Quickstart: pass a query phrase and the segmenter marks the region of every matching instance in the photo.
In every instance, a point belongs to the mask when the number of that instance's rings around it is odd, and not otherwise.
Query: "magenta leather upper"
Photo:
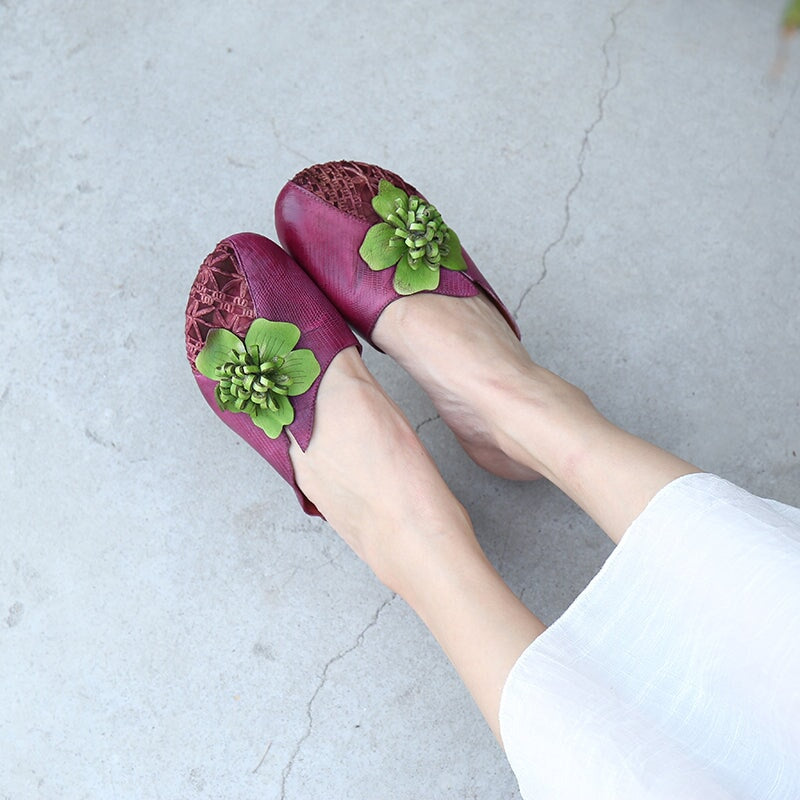
[[[210,287],[207,280],[200,286],[203,267],[192,289],[187,314],[187,352],[196,380],[205,399],[218,416],[265,458],[294,489],[303,508],[309,515],[322,515],[297,486],[289,454],[290,441],[285,430],[290,431],[302,449],[307,449],[313,430],[316,397],[321,380],[334,356],[347,347],[360,345],[338,312],[307,275],[278,245],[266,238],[252,233],[240,233],[223,240],[204,264],[217,257],[233,259],[235,271],[244,277],[245,286],[233,297],[226,295],[226,284]],[[197,320],[227,309],[234,313],[226,327],[241,336],[253,318],[261,317],[274,321],[290,322],[298,326],[302,334],[296,347],[312,349],[321,367],[321,373],[306,393],[292,398],[296,418],[275,440],[271,439],[244,413],[234,413],[220,409],[214,395],[216,382],[199,373],[193,364],[198,346],[197,336],[204,337],[210,324],[202,324],[198,335]],[[235,324],[244,315],[244,325]]]
[[[300,174],[281,190],[275,205],[275,222],[279,240],[284,247],[325,293],[353,328],[368,341],[379,316],[388,305],[401,297],[393,288],[394,269],[372,271],[359,255],[359,249],[369,228],[382,220],[367,202],[356,202],[358,213],[349,213],[297,183]],[[520,336],[516,322],[467,253],[462,249],[468,269],[462,272],[441,269],[439,287],[432,293],[457,297],[476,296],[481,289],[495,303],[516,335]],[[367,169],[381,169],[355,162],[335,162],[320,166],[335,174],[339,164],[344,169],[355,166]],[[379,180],[374,178],[374,194]]]

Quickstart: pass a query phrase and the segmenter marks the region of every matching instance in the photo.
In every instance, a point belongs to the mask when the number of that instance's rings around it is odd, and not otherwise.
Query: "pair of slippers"
[[[263,236],[244,232],[224,239],[204,261],[191,288],[186,313],[186,352],[202,394],[219,417],[262,455],[292,487],[307,514],[322,516],[297,485],[290,457],[287,429],[305,452],[311,439],[318,386],[333,358],[346,347],[361,347],[351,328],[368,341],[381,312],[393,301],[421,291],[456,297],[471,297],[482,291],[494,302],[518,337],[516,323],[433,205],[395,173],[361,162],[337,161],[308,167],[287,183],[276,200],[275,223],[282,248]]]

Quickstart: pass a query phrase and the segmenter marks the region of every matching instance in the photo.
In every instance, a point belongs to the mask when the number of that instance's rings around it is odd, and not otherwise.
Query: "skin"
[[[305,453],[294,443],[290,452],[299,486],[356,554],[366,562],[385,585],[403,597],[427,625],[456,668],[498,740],[500,695],[512,666],[545,626],[509,589],[482,552],[465,509],[452,494],[406,418],[369,373],[354,347],[336,356],[320,384],[313,437]],[[599,413],[582,391],[533,362],[493,304],[482,295],[464,299],[422,293],[394,302],[383,312],[373,331],[374,343],[394,358],[427,390],[440,414],[475,462],[499,476],[528,481],[542,476],[553,482],[586,511],[616,544],[659,489],[680,476],[699,471],[696,467],[614,426]],[[374,492],[374,475],[381,475],[381,493]]]

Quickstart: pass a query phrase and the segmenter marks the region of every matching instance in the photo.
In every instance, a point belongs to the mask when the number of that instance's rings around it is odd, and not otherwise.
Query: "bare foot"
[[[515,480],[535,480],[540,474],[509,456],[499,442],[494,416],[502,414],[502,408],[491,408],[492,398],[501,395],[505,384],[511,386],[535,366],[507,323],[489,299],[482,294],[469,298],[457,298],[425,293],[401,299],[390,304],[381,315],[373,331],[373,339],[378,346],[397,360],[428,393],[442,418],[474,461],[497,476]]]
[[[335,357],[325,374],[319,389],[313,436],[305,452],[293,441],[290,453],[299,487],[316,505],[335,530],[389,588],[402,594],[410,577],[407,573],[421,558],[430,561],[435,553],[456,552],[460,547],[480,551],[465,510],[448,489],[437,468],[404,416],[369,373],[355,348],[348,348]]]
[[[338,353],[328,368],[319,387],[313,436],[305,453],[293,442],[290,452],[298,484],[352,549],[369,565],[383,583],[403,598],[428,626],[460,674],[499,741],[499,707],[502,690],[513,664],[545,627],[504,583],[480,548],[466,512],[446,486],[438,470],[407,421],[368,372],[354,347]]]

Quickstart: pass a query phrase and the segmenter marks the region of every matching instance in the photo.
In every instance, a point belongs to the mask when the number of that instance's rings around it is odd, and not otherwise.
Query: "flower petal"
[[[279,395],[273,395],[278,407],[278,411],[272,412],[278,421],[285,425],[291,424],[294,420],[294,410],[291,402],[287,396]]]
[[[253,321],[246,335],[245,344],[248,349],[254,345],[259,347],[261,358],[267,360],[277,356],[284,356],[292,350],[299,340],[300,336],[300,329],[292,323],[271,321],[263,318],[258,318]]]
[[[221,398],[220,391],[220,385],[218,382],[214,392],[216,401],[220,409],[225,410],[229,410],[228,407],[230,404],[230,400],[225,401]]]
[[[250,416],[256,426],[262,429],[269,438],[276,439],[281,433],[285,424],[275,413],[265,408],[260,408]]]
[[[213,329],[208,334],[205,345],[196,357],[195,366],[200,373],[209,378],[217,380],[216,368],[230,361],[230,355],[232,351],[241,353],[245,352],[244,344],[237,336],[227,329]]]
[[[394,277],[394,288],[397,293],[403,295],[408,295],[423,291],[435,290],[438,286],[440,278],[439,269],[431,270],[424,263],[415,270],[411,268],[407,254],[400,259]]]
[[[287,357],[280,371],[286,374],[292,379],[292,383],[288,388],[288,396],[296,396],[304,393],[308,390],[319,375],[321,370],[319,363],[311,350],[307,349],[302,349],[291,352]]]
[[[395,265],[406,250],[404,241],[394,235],[394,227],[382,221],[369,229],[359,250],[359,254],[372,270],[379,271]]]
[[[372,200],[372,205],[374,209],[382,219],[387,220],[389,214],[395,212],[396,208],[396,201],[400,200],[407,205],[408,199],[408,195],[401,189],[395,186],[386,180],[381,180],[379,184],[379,193]]]
[[[454,231],[450,228],[447,245],[448,243],[449,252],[447,256],[441,258],[440,265],[447,269],[457,271],[463,271],[467,269],[467,265],[463,256],[460,242]]]

